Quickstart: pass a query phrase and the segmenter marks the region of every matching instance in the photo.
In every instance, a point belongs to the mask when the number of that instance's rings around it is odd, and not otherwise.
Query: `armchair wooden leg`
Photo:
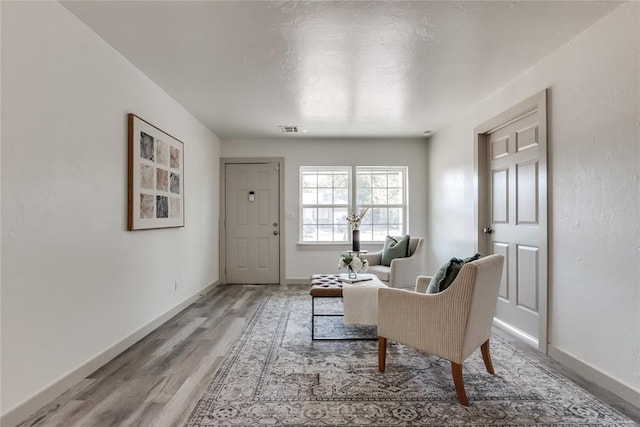
[[[489,340],[486,341],[486,342],[481,345],[481,351],[484,363],[487,370],[489,374],[495,375],[494,369],[493,368],[491,359],[490,354],[489,344]]]
[[[379,372],[384,372],[385,370],[386,358],[387,338],[378,336],[378,366]]]
[[[468,402],[464,386],[462,372],[462,365],[452,362],[451,363],[453,379],[458,399],[460,403],[464,406],[468,406]]]

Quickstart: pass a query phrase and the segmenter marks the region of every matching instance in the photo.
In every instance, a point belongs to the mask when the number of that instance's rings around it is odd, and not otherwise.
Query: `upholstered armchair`
[[[361,255],[362,258],[367,260],[369,264],[368,273],[374,274],[383,282],[392,288],[411,288],[415,285],[416,279],[419,275],[423,274],[425,243],[425,239],[418,237],[411,237],[409,241],[409,256],[404,258],[397,258],[392,260],[389,266],[381,265],[382,257],[382,251],[375,252]]]
[[[490,374],[494,374],[489,349],[489,342],[503,266],[504,257],[500,255],[492,255],[464,264],[452,284],[445,291],[435,294],[424,294],[430,278],[426,276],[419,277],[416,281],[416,291],[383,288],[379,290],[378,300],[379,372],[385,371],[387,339],[392,340],[418,349],[424,352],[438,356],[451,362],[453,380],[459,402],[467,407],[468,403],[463,381],[462,370],[462,363],[479,347],[487,370]]]

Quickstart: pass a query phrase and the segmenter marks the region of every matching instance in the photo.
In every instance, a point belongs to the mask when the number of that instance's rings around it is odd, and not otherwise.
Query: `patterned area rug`
[[[186,426],[250,426],[265,425],[288,426],[472,426],[491,425],[532,426],[551,425],[574,426],[636,426],[633,422],[497,336],[492,339],[491,350],[496,376],[487,374],[478,351],[464,363],[464,379],[469,402],[468,408],[458,404],[448,362],[399,344],[393,344],[388,348],[386,373],[379,373],[377,369],[377,341],[310,341],[310,296],[306,290],[273,291],[265,297],[255,315],[229,351],[223,363],[189,417]],[[326,317],[316,329],[316,335],[343,333],[340,317]]]

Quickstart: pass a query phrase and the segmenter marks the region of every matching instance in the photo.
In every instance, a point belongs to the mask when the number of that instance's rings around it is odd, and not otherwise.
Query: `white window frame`
[[[299,244],[348,244],[351,240],[350,234],[350,229],[346,221],[346,214],[344,220],[323,224],[333,226],[335,234],[335,227],[340,226],[344,226],[345,230],[344,234],[345,240],[336,240],[334,235],[334,239],[330,240],[305,240],[305,225],[309,226],[309,224],[305,224],[305,218],[304,213],[305,209],[314,209],[333,208],[344,209],[348,213],[352,208],[353,199],[352,195],[353,189],[353,166],[301,166],[299,176]],[[347,203],[304,203],[304,195],[303,176],[309,172],[330,172],[341,172],[347,174]],[[315,223],[316,229],[316,236],[318,236],[318,226],[323,225]],[[330,188],[328,187],[315,187],[318,188]]]
[[[383,241],[387,235],[401,236],[408,233],[408,167],[404,166],[354,166],[354,193],[353,195],[354,203],[358,212],[367,206],[369,209],[360,227],[360,238],[361,242],[368,242],[375,243]],[[358,177],[360,172],[369,172],[374,175],[376,172],[393,173],[400,173],[401,177],[400,187],[392,186],[387,182],[386,186],[377,188],[385,189],[388,197],[390,190],[396,189],[400,189],[400,202],[375,203],[372,201],[360,203],[359,199],[361,188],[358,182]],[[400,209],[399,218],[399,229],[390,228],[394,223],[390,223],[387,216],[387,221],[376,224],[372,224],[374,218],[373,214],[375,209],[381,209],[385,210],[396,209]],[[376,239],[374,227],[386,226],[385,232],[378,230]]]
[[[370,207],[361,225],[360,240],[364,243],[378,243],[384,241],[382,234],[403,235],[408,234],[408,212],[409,208],[408,193],[408,167],[404,166],[300,166],[299,177],[299,244],[309,245],[320,244],[351,244],[351,229],[347,224],[345,240],[335,240],[335,233],[334,240],[304,240],[305,225],[304,208],[316,209],[327,208],[346,208],[348,212],[354,211],[358,213],[365,207]],[[318,172],[327,171],[337,171],[346,172],[348,176],[348,203],[335,204],[319,203],[303,203],[303,177],[305,173],[310,171]],[[401,203],[366,203],[358,204],[359,189],[358,184],[358,171],[383,172],[401,172]],[[384,233],[378,232],[380,238],[374,240],[373,226],[371,226],[373,209],[377,208],[390,209],[401,209],[400,230],[389,230],[389,223],[386,221],[387,229]],[[331,225],[335,226],[346,224],[346,219],[344,223],[338,220]],[[391,188],[398,188],[386,186],[387,190]],[[376,225],[386,225],[382,223]]]

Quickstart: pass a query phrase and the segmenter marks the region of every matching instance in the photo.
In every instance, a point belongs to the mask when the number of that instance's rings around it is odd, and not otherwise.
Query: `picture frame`
[[[127,227],[129,231],[176,227],[184,227],[184,145],[181,141],[134,114],[129,112],[128,117],[128,214]]]

